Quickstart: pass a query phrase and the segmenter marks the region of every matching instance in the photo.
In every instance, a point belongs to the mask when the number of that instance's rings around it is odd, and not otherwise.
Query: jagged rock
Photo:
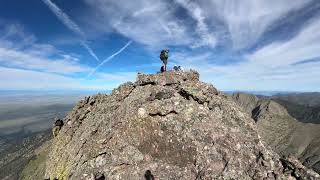
[[[59,134],[54,140],[46,165],[46,176],[52,179],[94,179],[100,177],[107,179],[144,179],[148,177],[156,179],[285,179],[296,178],[290,174],[284,173],[284,169],[279,156],[265,145],[259,137],[254,121],[234,102],[219,93],[213,86],[200,82],[198,72],[167,72],[153,75],[139,74],[136,83],[127,83],[114,90],[111,95],[97,95],[81,101],[65,119],[67,123],[61,130]],[[308,178],[313,179],[320,178],[316,175],[306,174]]]
[[[305,166],[303,166],[299,160],[292,156],[291,156],[287,158],[280,158],[280,160],[284,168],[283,171],[283,173],[289,174],[297,179],[310,179],[310,175],[314,177],[318,177],[319,179],[319,175],[316,173],[307,169]]]
[[[254,110],[257,106],[257,104],[259,100],[259,98],[254,95],[247,94],[241,93],[234,93],[232,96],[233,99],[246,111],[251,115],[253,108]]]

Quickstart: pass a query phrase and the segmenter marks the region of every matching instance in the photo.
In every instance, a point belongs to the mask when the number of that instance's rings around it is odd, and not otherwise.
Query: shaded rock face
[[[291,173],[285,173],[285,169],[278,155],[264,145],[258,135],[254,122],[237,104],[218,92],[213,86],[199,81],[199,74],[193,71],[188,72],[168,72],[152,75],[139,74],[135,83],[126,83],[113,90],[111,95],[98,95],[87,98],[80,102],[65,119],[66,124],[54,140],[46,165],[46,178],[55,179],[181,179],[285,179],[296,178]],[[313,179],[319,178],[316,173],[303,171],[303,176]]]
[[[299,122],[289,114],[285,107],[274,101],[269,99],[260,99],[253,95],[241,93],[235,93],[232,97],[256,122],[258,128],[258,132],[262,139],[278,153],[285,156],[292,155],[300,159],[301,162],[308,167],[313,169],[319,173],[320,171],[320,125],[316,124],[307,124]]]

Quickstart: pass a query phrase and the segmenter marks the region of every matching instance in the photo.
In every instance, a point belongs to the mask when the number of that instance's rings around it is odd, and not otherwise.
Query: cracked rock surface
[[[52,148],[46,163],[46,178],[55,179],[122,179],[139,180],[151,176],[157,179],[297,179],[297,174],[289,173],[280,157],[262,142],[258,134],[254,121],[234,102],[219,92],[211,85],[199,81],[199,74],[193,71],[188,72],[167,72],[153,75],[139,74],[135,83],[126,83],[120,86],[109,95],[101,94],[86,98],[78,103],[70,114],[65,118],[66,122],[59,134],[53,141]],[[307,179],[316,179],[320,177],[311,170],[305,170],[298,175]]]

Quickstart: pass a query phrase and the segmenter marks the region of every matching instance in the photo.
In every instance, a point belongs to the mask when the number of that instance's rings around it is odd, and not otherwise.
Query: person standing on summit
[[[167,69],[168,55],[169,57],[168,53],[169,55],[169,49],[165,49],[163,50],[162,50],[160,54],[160,58],[164,65],[164,71],[168,70]]]

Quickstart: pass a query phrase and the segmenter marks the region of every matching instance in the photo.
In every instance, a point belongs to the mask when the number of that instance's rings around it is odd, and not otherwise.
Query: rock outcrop
[[[294,174],[292,169],[288,170],[288,163],[282,161],[280,157],[266,145],[259,137],[255,123],[236,103],[217,91],[213,86],[199,81],[199,74],[193,71],[188,72],[168,72],[152,75],[139,74],[135,83],[125,83],[114,90],[110,95],[100,94],[87,98],[78,103],[71,113],[65,119],[65,124],[58,135],[54,140],[46,164],[46,178],[69,179],[153,179],[250,179],[320,179],[319,175],[310,170],[300,168],[298,173]]]
[[[235,93],[232,97],[256,122],[259,134],[265,142],[281,155],[287,156],[291,155],[299,158],[302,163],[308,167],[313,169],[319,173],[320,171],[320,125],[316,124],[301,123],[291,116],[288,112],[285,107],[274,101],[269,99],[263,98],[260,99],[253,95],[241,93]]]

